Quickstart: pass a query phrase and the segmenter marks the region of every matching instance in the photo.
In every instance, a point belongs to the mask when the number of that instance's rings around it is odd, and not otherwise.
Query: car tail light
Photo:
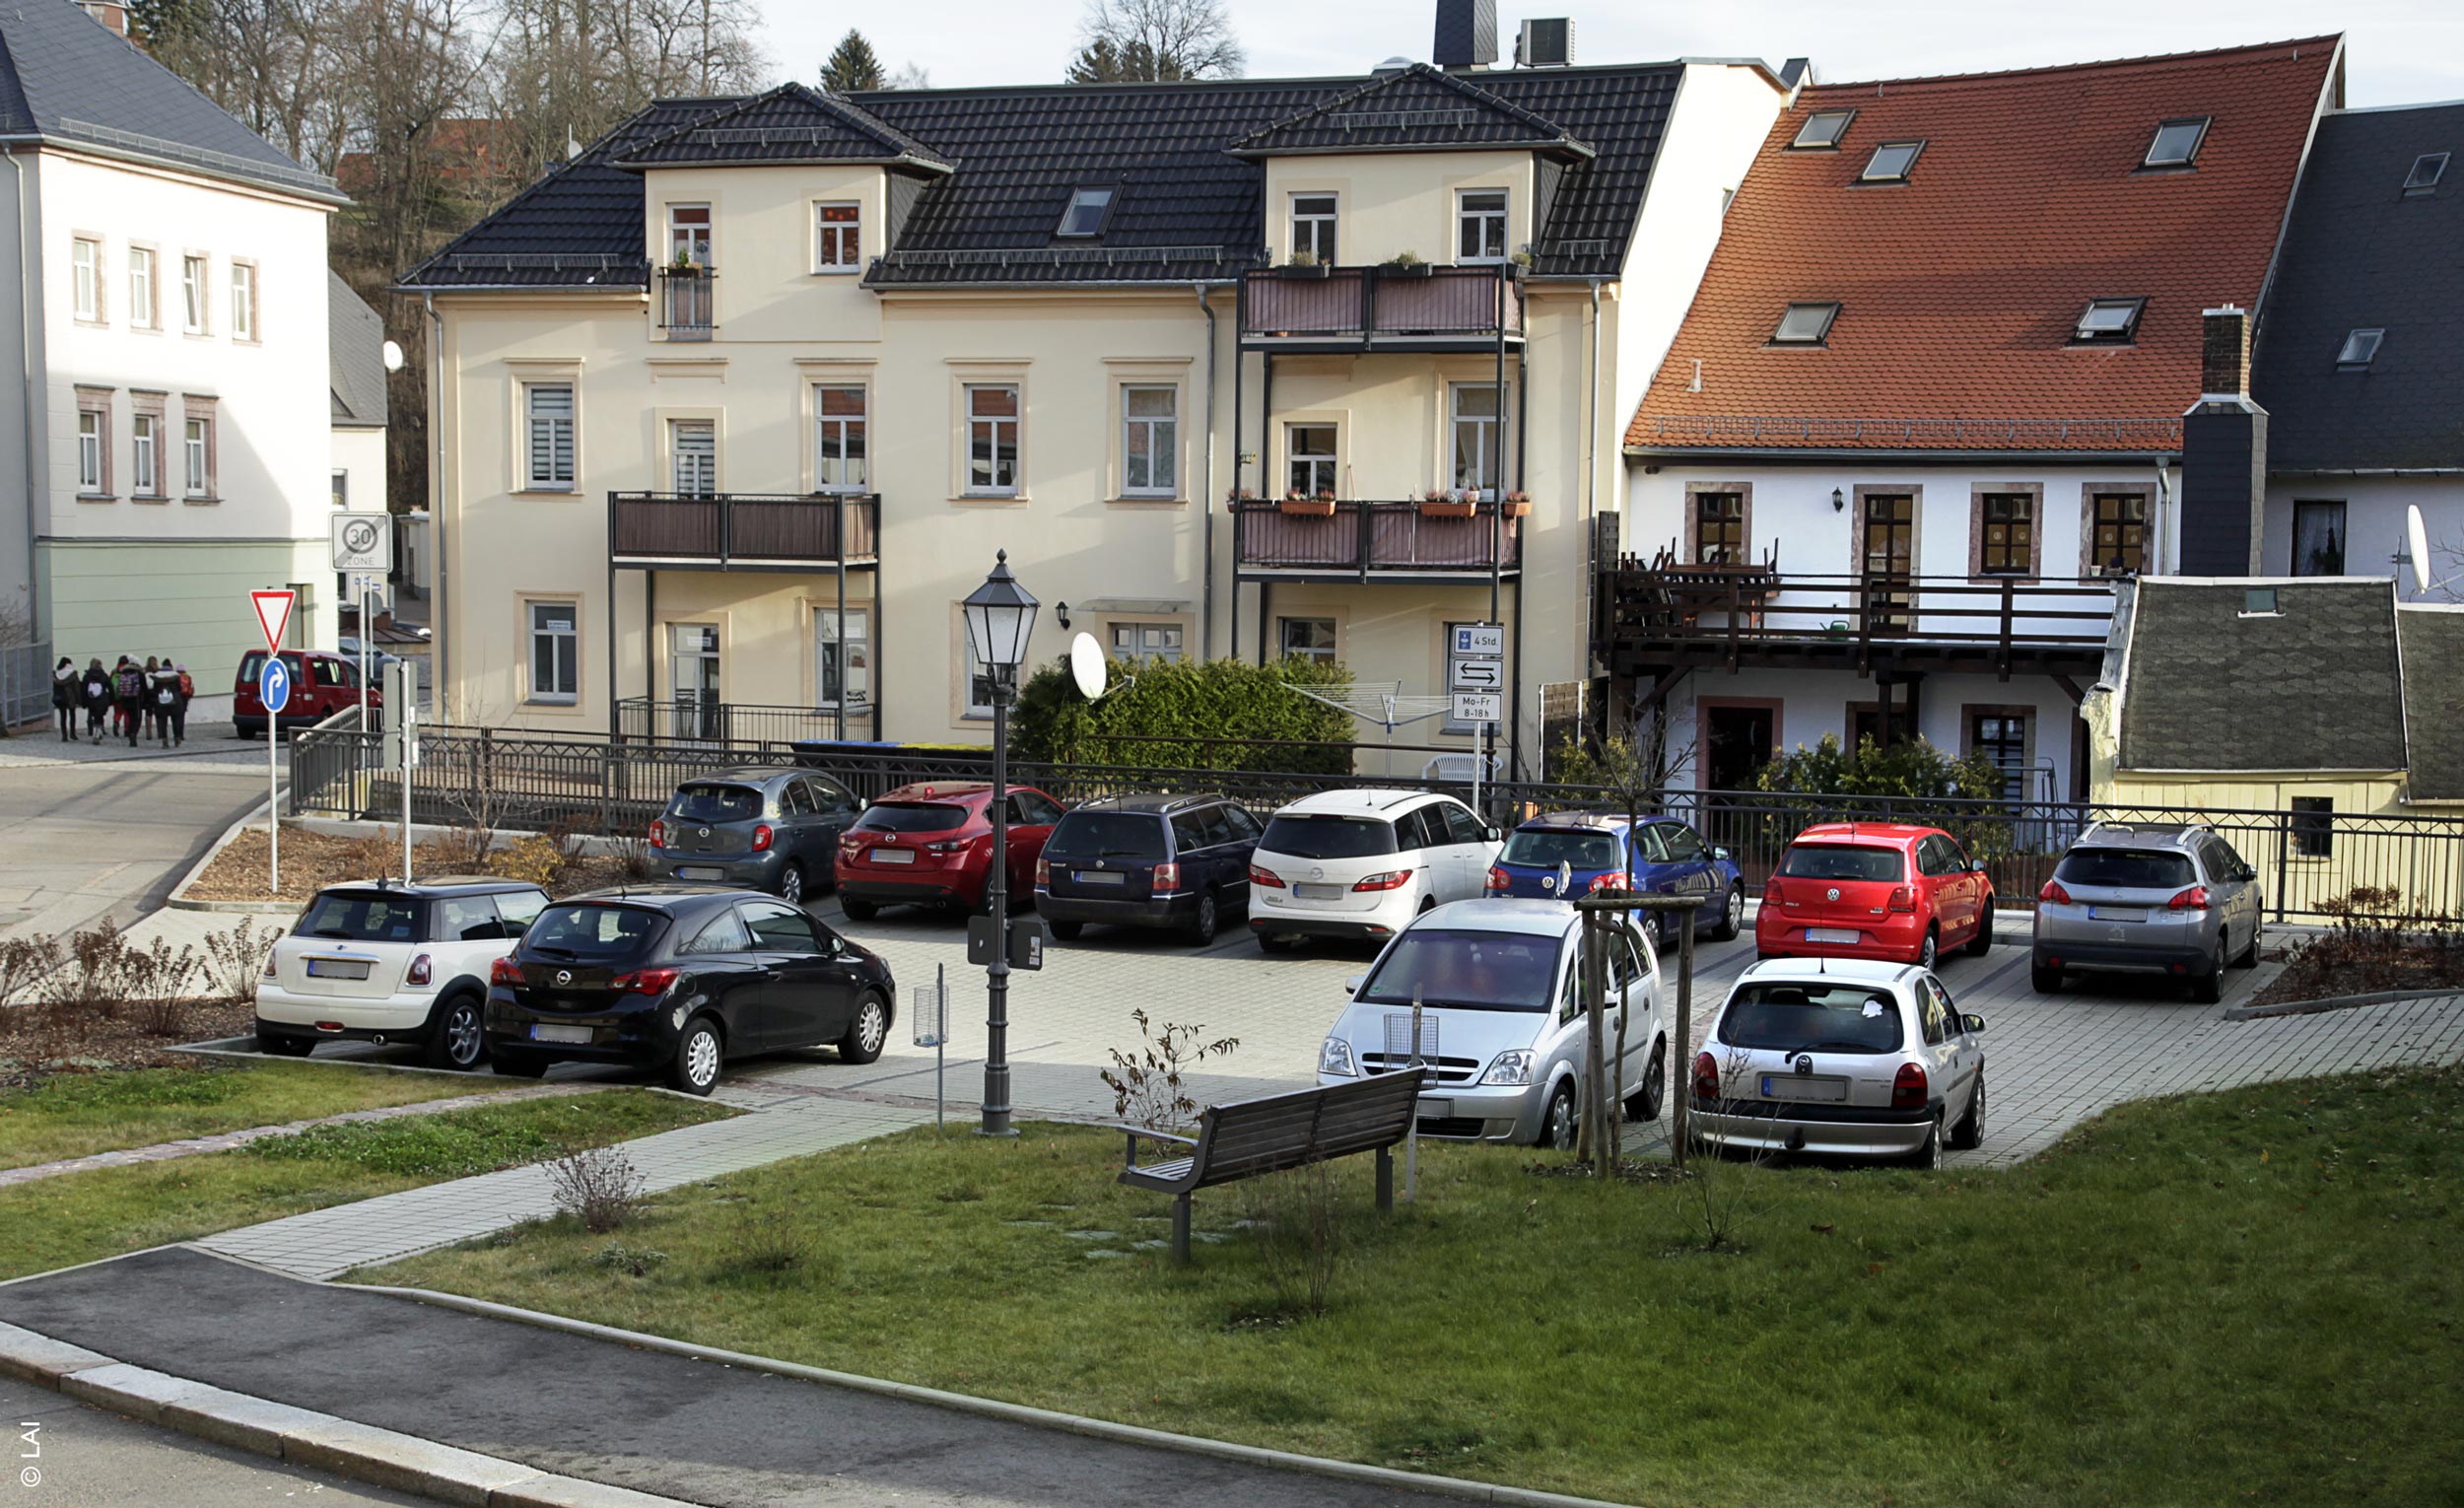
[[[1285,888],[1284,882],[1277,874],[1253,863],[1248,870],[1249,879],[1252,884],[1266,888]]]
[[[1371,874],[1356,882],[1351,888],[1355,892],[1383,892],[1399,889],[1408,884],[1415,870],[1404,869]]]
[[[1038,887],[1048,886],[1051,878],[1051,867],[1049,859],[1039,857],[1035,866],[1034,882]]]
[[[610,988],[619,993],[633,993],[655,995],[665,993],[679,977],[680,970],[672,968],[657,968],[630,972],[618,976],[611,981]]]
[[[664,847],[665,833],[663,820],[654,820],[649,825],[649,845],[655,849]]]
[[[768,851],[772,846],[775,836],[773,828],[766,823],[756,825],[752,835],[751,850],[756,853]]]
[[[1715,1062],[1708,1052],[1699,1052],[1693,1063],[1692,1078],[1692,1091],[1696,1098],[1706,1100],[1715,1100],[1719,1097],[1720,1085],[1718,1069]]]
[[[2210,894],[2205,886],[2192,886],[2172,896],[2167,903],[2167,909],[2179,911],[2188,910],[2202,911],[2210,908]]]
[[[1151,891],[1158,894],[1176,891],[1180,886],[1180,873],[1177,861],[1168,861],[1157,864],[1153,869]]]
[[[935,854],[951,854],[965,851],[974,840],[962,838],[935,842],[924,845],[924,852]]]
[[[269,951],[265,963],[262,976],[267,979],[278,979],[277,958],[273,952]]]
[[[496,958],[491,967],[490,976],[491,984],[512,987],[519,986],[522,982],[520,968],[511,956]]]
[[[1587,887],[1590,892],[1595,893],[1605,890],[1618,888],[1622,885],[1624,876],[1614,871],[1608,871],[1594,878]]]
[[[1887,901],[1888,910],[1895,913],[1913,913],[1915,909],[1915,895],[1912,887],[1902,885],[1894,888]]]
[[[1502,892],[1510,888],[1510,877],[1501,866],[1491,866],[1487,872],[1485,883],[1488,889],[1494,892]]]
[[[2073,900],[2067,889],[2056,880],[2048,880],[2039,892],[2038,901],[2047,903],[2065,905],[2073,904]]]
[[[433,963],[431,955],[421,954],[415,957],[406,973],[405,984],[413,986],[426,986],[432,984]]]
[[[1767,880],[1763,900],[1765,905],[1776,906],[1784,903],[1784,894],[1782,881],[1775,876]]]
[[[1894,1077],[1892,1089],[1891,1108],[1895,1110],[1922,1110],[1926,1106],[1929,1089],[1928,1075],[1923,1065],[1915,1062],[1907,1062],[1900,1065]]]

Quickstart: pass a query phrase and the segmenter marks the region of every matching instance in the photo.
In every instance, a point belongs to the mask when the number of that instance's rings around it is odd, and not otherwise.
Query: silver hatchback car
[[[2033,919],[2032,983],[2039,994],[2057,993],[2070,973],[2098,972],[2171,977],[2186,982],[2195,998],[2212,1004],[2221,997],[2226,966],[2255,964],[2263,904],[2254,870],[2223,837],[2204,827],[2163,824],[2100,824],[2089,829],[2067,851],[2039,895]]]

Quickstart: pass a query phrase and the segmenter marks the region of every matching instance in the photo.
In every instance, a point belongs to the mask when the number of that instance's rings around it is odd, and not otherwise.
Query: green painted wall
[[[108,666],[122,652],[138,659],[165,654],[188,667],[203,694],[228,692],[242,654],[263,645],[248,593],[254,589],[308,583],[313,599],[291,635],[292,645],[330,649],[335,637],[334,583],[327,540],[285,542],[123,542],[43,541],[36,560],[55,651],[80,663],[98,656]]]

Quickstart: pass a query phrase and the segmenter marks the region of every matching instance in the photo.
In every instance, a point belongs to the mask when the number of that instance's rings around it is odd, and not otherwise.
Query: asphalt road
[[[0,936],[19,930],[66,933],[108,918],[122,927],[156,907],[225,829],[267,795],[264,768],[165,759],[117,764],[21,765],[0,769]]]
[[[258,1505],[308,1501],[335,1505],[418,1505],[427,1500],[386,1491],[197,1440],[89,1406],[34,1384],[0,1377],[0,1411],[5,1411],[6,1435],[0,1437],[0,1503],[15,1508],[127,1508],[131,1505],[179,1505],[183,1508],[254,1508]]]

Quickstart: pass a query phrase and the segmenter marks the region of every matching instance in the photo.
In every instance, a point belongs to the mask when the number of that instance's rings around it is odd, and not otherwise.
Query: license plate
[[[1808,941],[1816,943],[1855,944],[1861,941],[1863,933],[1854,929],[1809,927],[1806,934]]]
[[[1126,875],[1114,872],[1073,871],[1072,878],[1078,883],[1090,885],[1105,885],[1118,886],[1126,883]]]
[[[1346,893],[1346,887],[1338,884],[1325,884],[1295,883],[1292,888],[1295,898],[1307,900],[1337,900]]]
[[[1454,1118],[1454,1100],[1422,1097],[1417,1100],[1416,1118],[1428,1120],[1445,1120]]]
[[[1790,1074],[1763,1074],[1761,1078],[1761,1095],[1768,1100],[1814,1102],[1838,1102],[1846,1100],[1846,1079]]]
[[[357,981],[366,981],[370,975],[370,964],[365,961],[352,961],[317,959],[308,959],[307,967],[307,974],[312,978]]]
[[[679,879],[691,881],[717,881],[722,879],[724,871],[719,868],[704,866],[679,866],[676,872]]]
[[[2089,919],[2094,920],[2116,922],[2145,923],[2149,914],[2145,907],[2115,907],[2090,905],[2088,909]]]
[[[870,861],[877,864],[911,864],[915,862],[914,852],[905,850],[875,848],[870,851],[868,857]]]
[[[593,1036],[589,1027],[534,1023],[531,1028],[531,1040],[546,1043],[572,1045],[588,1044]]]

